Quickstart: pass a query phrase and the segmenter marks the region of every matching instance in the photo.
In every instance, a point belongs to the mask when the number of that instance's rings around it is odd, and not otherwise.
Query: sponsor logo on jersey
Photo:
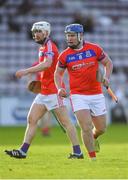
[[[86,50],[88,51],[84,51],[80,53],[71,54],[67,56],[66,60],[66,64],[67,63],[78,61],[84,60],[88,58],[90,58],[96,56],[96,53],[92,50]]]
[[[53,57],[54,55],[54,53],[52,52],[44,52],[40,51],[39,53],[39,57],[48,56]]]
[[[53,58],[54,54],[53,52],[46,52],[45,55],[48,56],[52,56]]]
[[[78,70],[84,67],[87,67],[85,68],[95,65],[95,62],[86,62],[88,63],[83,62],[83,63],[73,65],[72,68],[73,72],[74,70]]]

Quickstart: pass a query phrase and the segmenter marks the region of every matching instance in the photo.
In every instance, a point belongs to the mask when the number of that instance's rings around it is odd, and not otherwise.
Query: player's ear
[[[45,38],[46,36],[47,38],[49,34],[48,31],[44,31]]]
[[[80,33],[80,35],[81,41],[83,38],[84,34],[82,33]]]

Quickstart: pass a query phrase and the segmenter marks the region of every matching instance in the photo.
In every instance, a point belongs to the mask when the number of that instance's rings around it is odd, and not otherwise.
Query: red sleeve
[[[54,45],[51,41],[48,41],[46,45],[44,47],[40,47],[39,50],[39,62],[45,61],[43,60],[46,58],[53,60],[55,55],[56,50],[55,52],[56,49]]]
[[[97,57],[98,61],[101,61],[106,57],[105,53],[101,47],[97,45]]]
[[[58,58],[58,64],[60,68],[66,68],[66,57],[64,53],[61,53]]]

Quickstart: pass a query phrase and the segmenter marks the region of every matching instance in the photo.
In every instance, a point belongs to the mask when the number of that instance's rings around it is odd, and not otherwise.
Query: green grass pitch
[[[72,160],[67,159],[68,154],[72,151],[72,148],[68,138],[61,130],[59,127],[53,128],[50,137],[42,137],[39,130],[38,130],[35,138],[29,150],[28,157],[25,159],[15,159],[8,157],[10,156],[5,155],[4,150],[7,149],[18,148],[22,141],[23,135],[26,127],[0,127],[0,179],[128,179],[128,125],[122,124],[115,125],[110,125],[106,132],[103,136],[99,138],[101,147],[101,151],[97,155],[97,161],[91,162],[88,157],[86,150],[80,140],[81,146],[84,153],[84,160],[80,160],[76,159]],[[80,131],[78,127],[78,133],[80,137]]]

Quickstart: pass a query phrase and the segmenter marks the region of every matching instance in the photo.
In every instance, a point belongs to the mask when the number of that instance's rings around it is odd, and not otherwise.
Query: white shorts
[[[34,100],[33,103],[34,105],[34,103],[37,104],[45,105],[48,111],[58,108],[65,105],[63,100],[64,99],[60,97],[56,94],[45,95],[39,94],[38,94]]]
[[[84,109],[89,109],[91,111],[91,115],[96,116],[97,116],[101,115],[106,114],[107,111],[106,110],[105,98],[103,94],[93,95],[81,95],[73,94],[75,95],[71,95],[70,99],[71,101],[71,105],[73,109],[74,112]]]

